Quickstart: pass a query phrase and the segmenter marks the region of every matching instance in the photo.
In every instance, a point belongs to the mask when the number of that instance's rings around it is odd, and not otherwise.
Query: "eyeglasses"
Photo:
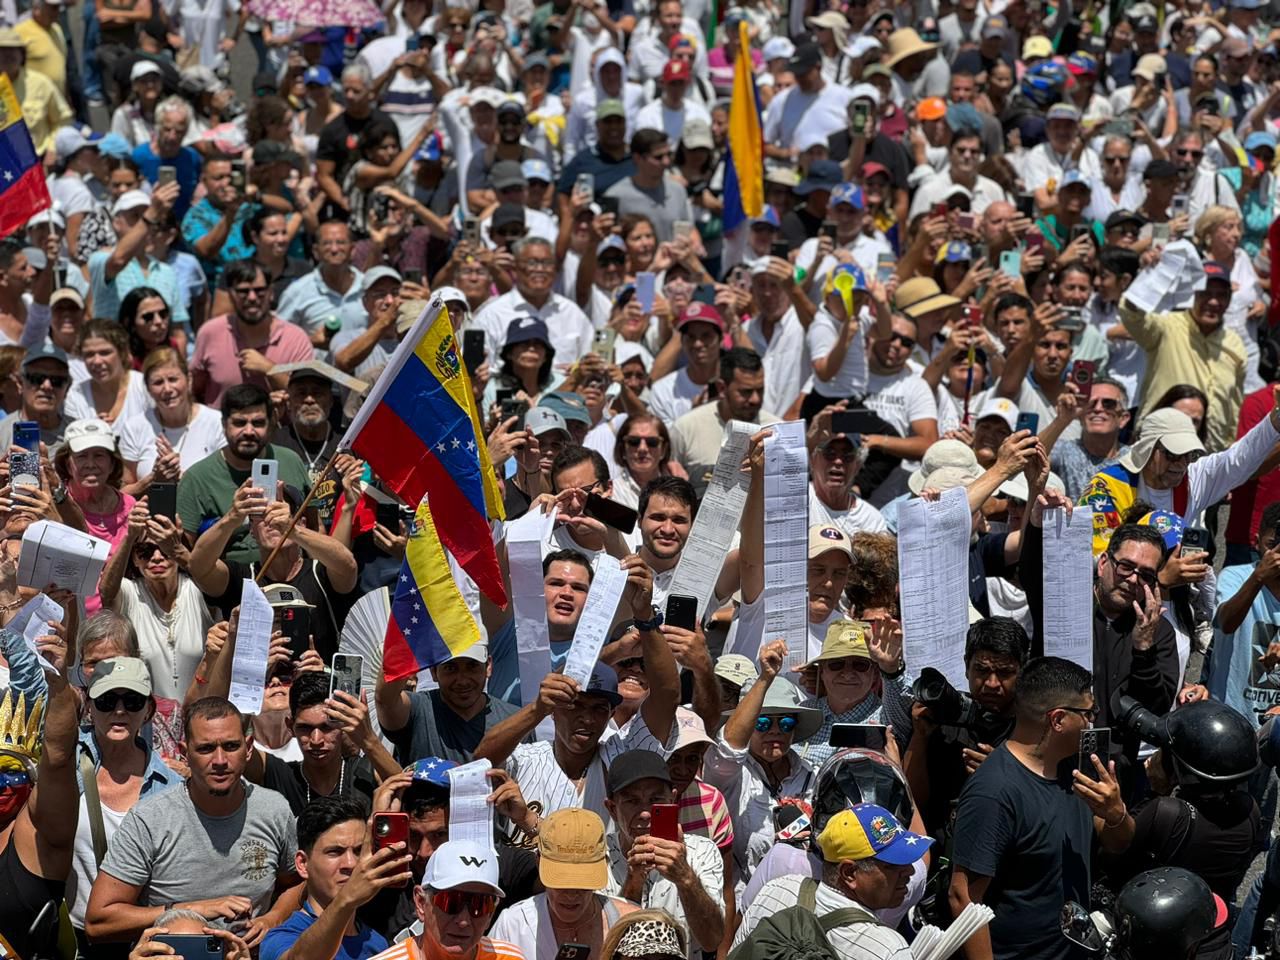
[[[139,314],[139,319],[146,321],[150,321],[154,319],[159,319],[168,320],[170,317],[170,311],[167,309],[161,309],[146,312]]]
[[[496,908],[497,898],[494,894],[469,892],[456,890],[445,890],[435,892],[432,898],[433,905],[443,913],[452,916],[466,909],[474,919],[493,913]]]
[[[1170,463],[1177,463],[1190,462],[1193,457],[1193,452],[1188,452],[1180,454],[1174,454],[1169,451],[1161,444],[1157,443],[1155,449],[1160,451]]]
[[[1088,708],[1083,708],[1064,705],[1053,708],[1055,710],[1061,709],[1078,715],[1085,719],[1091,723],[1096,721],[1100,715],[1100,709],[1096,706]]]
[[[781,716],[759,716],[755,723],[755,731],[761,733],[768,733],[776,723],[778,731],[783,734],[793,733],[798,723],[798,717],[794,715],[785,715]]]
[[[41,387],[46,381],[55,389],[60,389],[69,385],[71,377],[63,375],[45,374],[25,372],[22,375],[25,382],[32,387]]]
[[[637,449],[642,445],[650,449],[655,449],[659,447],[661,443],[661,438],[655,437],[649,437],[629,436],[625,438],[626,445],[630,448]]]
[[[148,699],[145,695],[132,691],[113,690],[92,699],[96,709],[104,713],[114,712],[118,704],[122,701],[127,712],[134,713],[142,711],[146,706]]]
[[[1188,156],[1198,160],[1204,156],[1204,151],[1185,148],[1177,148],[1175,151],[1176,154],[1182,156]]]
[[[156,550],[161,550],[160,546],[154,543],[144,542],[136,545],[133,550],[134,554],[141,558],[150,558]]]
[[[1105,411],[1111,413],[1119,411],[1121,409],[1119,400],[1112,398],[1095,398],[1090,402],[1089,409],[1092,410],[1100,408]]]
[[[545,272],[554,271],[556,266],[555,260],[550,259],[528,259],[520,261],[519,266],[523,269],[532,271],[536,270]]]
[[[1131,158],[1128,156],[1106,156],[1103,158],[1106,163],[1114,163],[1125,164],[1129,162]]]
[[[260,286],[247,287],[241,286],[232,288],[231,292],[237,296],[242,297],[265,297],[269,288],[264,285]]]
[[[897,333],[893,333],[889,339],[890,343],[896,342],[900,344],[909,351],[915,348],[917,341],[910,337]]]
[[[868,659],[857,657],[849,657],[822,661],[823,668],[833,673],[839,673],[849,670],[859,674],[864,674],[870,672],[873,666],[872,662]]]
[[[1129,579],[1135,575],[1145,584],[1150,587],[1154,587],[1158,582],[1158,575],[1156,571],[1139,567],[1130,561],[1121,559],[1112,561],[1116,574],[1122,579]]]

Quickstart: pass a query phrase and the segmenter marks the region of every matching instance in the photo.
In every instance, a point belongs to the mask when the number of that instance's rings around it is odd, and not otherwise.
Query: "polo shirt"
[[[177,181],[180,187],[179,197],[173,208],[175,218],[181,223],[190,207],[198,182],[202,166],[202,161],[198,152],[188,146],[181,147],[177,155],[171,158],[161,158],[154,153],[150,141],[136,146],[132,153],[132,158],[139,166],[142,173],[151,184],[155,185],[161,165],[175,167]]]
[[[302,329],[311,334],[323,325],[327,317],[335,314],[342,320],[342,331],[362,331],[368,327],[368,315],[362,303],[363,273],[351,266],[354,279],[344,295],[326,285],[319,267],[287,285],[278,303],[277,312],[281,319]]]
[[[222,393],[229,387],[246,382],[254,383],[270,391],[270,386],[264,374],[253,374],[246,376],[239,363],[238,353],[248,346],[231,315],[227,314],[207,320],[197,332],[195,350],[190,367],[192,372],[201,371],[207,374],[208,381],[203,394],[198,400],[219,409]],[[314,352],[309,338],[300,328],[284,322],[277,317],[271,317],[270,339],[261,353],[275,364],[307,361],[313,358]]]
[[[793,306],[775,322],[771,335],[766,339],[762,319],[753,316],[746,325],[746,332],[753,348],[762,358],[765,374],[764,409],[787,412],[799,396],[812,372],[805,328],[801,323]]]
[[[109,281],[106,277],[106,266],[111,250],[100,250],[90,255],[88,263],[92,297],[92,318],[118,322],[121,302],[130,291],[139,286],[150,286],[159,292],[171,310],[172,321],[176,325],[187,325],[189,321],[187,298],[173,267],[148,255],[146,270],[141,266],[135,256]]]
[[[217,289],[224,265],[232,261],[251,257],[255,248],[244,236],[244,225],[258,208],[257,204],[242,203],[237,210],[233,224],[226,239],[213,260],[199,259],[210,288]],[[181,223],[181,230],[184,241],[193,251],[197,242],[212,231],[222,219],[223,212],[215,207],[206,196],[188,210]]]
[[[56,21],[49,31],[33,19],[28,18],[19,21],[14,28],[24,42],[26,54],[25,67],[45,76],[65,98],[67,91],[67,42],[60,25]]]

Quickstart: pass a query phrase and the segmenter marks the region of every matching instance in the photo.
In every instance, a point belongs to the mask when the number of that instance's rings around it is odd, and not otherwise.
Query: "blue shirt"
[[[148,267],[145,273],[134,257],[110,282],[106,278],[106,263],[110,256],[109,249],[91,253],[88,264],[92,293],[94,318],[118,321],[121,301],[134,287],[149,286],[158,291],[170,308],[174,325],[189,325],[186,290],[181,287],[176,271],[168,264],[148,256]]]
[[[276,960],[292,947],[298,939],[317,919],[305,903],[302,908],[291,915],[285,922],[269,931],[261,943],[258,960]],[[389,943],[381,934],[357,921],[355,935],[344,938],[332,960],[366,960],[389,948]]]
[[[257,209],[257,204],[242,203],[239,207],[227,238],[218,253],[216,260],[200,260],[211,289],[217,288],[224,265],[234,260],[252,257],[254,246],[245,238],[243,227]],[[206,196],[198,203],[191,207],[181,221],[182,236],[188,247],[194,250],[195,243],[211,232],[222,219],[222,212],[213,206]]]
[[[281,319],[300,327],[310,335],[322,326],[329,315],[337,315],[342,321],[341,331],[361,332],[368,327],[368,316],[362,301],[363,273],[350,266],[355,277],[344,295],[340,294],[325,283],[318,268],[292,282],[281,296],[276,312]]]
[[[1215,630],[1204,682],[1213,697],[1241,713],[1258,728],[1266,711],[1280,703],[1280,670],[1267,672],[1258,660],[1280,633],[1280,601],[1265,585],[1256,595],[1243,620],[1234,632],[1224,634],[1215,616]],[[1225,567],[1217,578],[1217,593],[1219,605],[1236,596],[1255,567],[1252,563]]]
[[[183,783],[181,776],[163,761],[159,753],[152,749],[150,742],[140,737],[134,742],[145,751],[147,758],[147,765],[142,778],[140,799],[145,798],[153,792],[158,793]],[[79,733],[79,746],[88,753],[96,771],[101,765],[100,752],[92,728],[82,728]],[[79,790],[83,792],[84,786],[80,768],[77,763],[76,773]]]
[[[175,218],[181,222],[189,208],[200,176],[202,162],[199,153],[189,146],[182,147],[176,157],[169,159],[162,159],[155,154],[149,142],[137,146],[131,156],[139,166],[144,177],[152,184],[156,183],[160,166],[165,165],[175,167],[177,181],[180,187],[179,197],[174,207]]]

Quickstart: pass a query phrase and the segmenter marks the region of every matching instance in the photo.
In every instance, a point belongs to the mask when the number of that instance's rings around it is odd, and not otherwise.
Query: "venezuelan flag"
[[[432,525],[442,543],[487,596],[500,606],[506,603],[505,589],[489,526],[489,519],[505,516],[466,369],[461,362],[447,310],[438,299],[433,299],[400,345],[362,405],[340,446],[363,458],[382,482],[408,504],[420,503],[429,494],[438,523]]]
[[[759,216],[764,206],[763,167],[764,148],[760,108],[751,58],[747,24],[742,21],[739,26],[739,50],[734,66],[734,76],[729,113],[728,144],[723,190],[723,225],[725,234],[730,234],[750,218]]]
[[[4,237],[25,226],[32,216],[52,205],[42,165],[37,155],[19,103],[8,76],[0,73],[0,237]]]
[[[388,683],[414,674],[421,669],[435,665],[479,642],[480,638],[477,624],[454,579],[429,504],[429,497],[424,497],[418,506],[399,578],[396,582],[384,646],[383,673]]]

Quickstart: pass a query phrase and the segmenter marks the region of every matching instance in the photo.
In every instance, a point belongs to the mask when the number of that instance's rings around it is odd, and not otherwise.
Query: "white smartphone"
[[[251,471],[251,476],[254,486],[261,488],[264,492],[265,499],[269,502],[279,499],[278,482],[278,461],[274,459],[255,459],[252,464]]]
[[[332,698],[334,692],[339,690],[347,693],[358,700],[361,694],[362,683],[363,657],[359,655],[335,653],[332,659],[330,697]]]

